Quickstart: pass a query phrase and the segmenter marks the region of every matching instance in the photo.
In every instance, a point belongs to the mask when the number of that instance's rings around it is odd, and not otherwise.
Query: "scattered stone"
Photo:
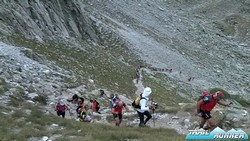
[[[28,96],[27,97],[31,99],[35,99],[33,98],[38,97],[38,94],[36,93],[30,93],[26,95]]]
[[[31,100],[27,100],[28,103],[35,104],[35,102]]]
[[[44,70],[43,73],[48,74],[50,73],[50,70]]]
[[[0,112],[3,114],[8,115],[8,113],[6,112]]]
[[[56,124],[51,124],[52,127],[58,127],[60,125]]]
[[[164,9],[160,7],[157,8],[160,9],[162,11],[164,11]]]
[[[45,136],[43,136],[42,139],[42,141],[48,141],[49,137]]]
[[[27,114],[25,115],[30,115],[32,111],[28,109],[26,109],[23,111]]]
[[[244,116],[244,117],[248,115],[248,112],[245,110],[243,110],[242,116]]]
[[[179,117],[177,116],[173,116],[172,119],[179,119]]]
[[[90,79],[87,80],[92,84],[94,83],[94,80]]]

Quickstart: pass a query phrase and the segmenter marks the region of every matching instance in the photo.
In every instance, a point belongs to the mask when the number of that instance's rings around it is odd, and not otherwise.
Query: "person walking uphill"
[[[78,115],[78,119],[79,117],[80,121],[84,121],[86,117],[86,107],[84,103],[84,98],[80,97],[78,100],[78,106],[76,110],[76,111]]]
[[[63,116],[61,117],[65,118],[65,111],[68,110],[69,110],[69,106],[65,103],[63,99],[60,99],[55,105],[55,111],[56,111],[58,116]]]
[[[76,94],[74,94],[71,99],[67,99],[68,102],[73,102],[71,103],[77,104],[78,103],[78,99],[81,98]]]
[[[215,107],[217,103],[224,106],[228,106],[232,103],[226,104],[221,102],[220,100],[222,99],[223,95],[224,94],[220,91],[216,91],[218,92],[212,94],[203,96],[197,103],[197,113],[201,118],[200,128],[202,128],[206,130],[210,129],[212,131],[216,126],[216,122],[212,117],[210,114],[211,110]],[[206,122],[208,123],[208,127],[203,127]]]
[[[115,120],[116,126],[120,126],[120,125],[122,121],[122,114],[123,106],[126,110],[127,112],[129,110],[127,106],[124,102],[119,99],[118,98],[115,105],[114,103],[114,105],[111,111],[112,111],[113,116]]]
[[[140,100],[139,105],[140,106],[137,110],[136,108],[140,121],[139,126],[141,127],[145,127],[147,122],[152,118],[152,116],[149,111],[149,109],[153,108],[152,107],[148,107],[147,105],[149,100],[149,96],[151,93],[152,92],[150,87],[146,87],[143,92]],[[144,115],[146,115],[146,117],[147,117],[145,121],[144,120]]]

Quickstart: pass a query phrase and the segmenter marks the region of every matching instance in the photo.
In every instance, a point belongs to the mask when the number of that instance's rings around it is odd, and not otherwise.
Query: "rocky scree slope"
[[[249,11],[249,1],[243,1],[238,2],[232,1],[186,1],[182,0],[180,1],[128,1],[124,2],[116,1],[97,1],[93,2],[89,1],[89,11],[96,11],[100,13],[102,18],[106,17],[108,21],[116,33],[120,35],[131,44],[131,47],[135,49],[148,64],[161,68],[172,68],[175,73],[168,75],[180,81],[186,81],[190,77],[195,77],[196,80],[190,85],[200,88],[221,87],[227,90],[232,94],[239,95],[249,99],[249,45],[248,41],[249,35],[249,14],[246,13]],[[184,76],[179,78],[180,70]]]
[[[25,1],[1,1],[1,32],[5,35],[11,35],[16,33],[30,39],[35,39],[41,42],[48,40],[59,41],[79,47],[79,40],[90,40],[95,44],[100,44],[109,46],[114,44],[106,44],[109,40],[107,35],[116,34],[117,41],[125,40],[133,50],[135,50],[146,63],[153,66],[163,68],[171,68],[175,71],[167,77],[172,77],[181,83],[177,87],[182,87],[183,81],[185,83],[189,77],[194,77],[195,81],[190,85],[196,89],[201,89],[213,87],[221,87],[227,90],[232,94],[242,96],[249,99],[249,75],[249,51],[248,42],[249,34],[247,28],[249,24],[249,17],[247,13],[249,2],[243,0],[239,2],[231,1],[224,2],[219,0],[215,1],[158,1],[97,1]],[[187,85],[183,88],[192,93],[198,93],[194,90],[190,91]],[[178,72],[182,72],[183,76],[181,78]]]

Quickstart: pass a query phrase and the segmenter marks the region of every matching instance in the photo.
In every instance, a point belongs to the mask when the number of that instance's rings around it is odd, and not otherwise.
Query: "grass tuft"
[[[9,86],[2,77],[1,79],[0,77],[0,95],[1,95],[5,94],[3,93],[9,90]]]
[[[32,99],[36,102],[39,102],[40,104],[45,105],[47,104],[48,96],[47,95],[39,94],[37,94],[39,95],[35,97]]]

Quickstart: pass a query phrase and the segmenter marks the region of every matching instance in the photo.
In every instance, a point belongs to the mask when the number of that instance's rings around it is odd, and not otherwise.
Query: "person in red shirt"
[[[97,112],[97,113],[101,114],[99,110],[100,109],[100,105],[98,101],[96,100],[91,100],[89,101],[93,104],[92,109],[93,112]]]
[[[113,106],[112,111],[111,109],[114,118],[115,120],[116,126],[120,126],[120,125],[122,121],[122,112],[123,108],[125,108],[127,112],[129,110],[126,104],[119,99],[118,99],[114,105]]]
[[[205,96],[197,102],[197,113],[201,118],[200,128],[202,128],[206,130],[208,129],[212,130],[216,127],[216,123],[215,121],[210,114],[211,110],[215,107],[217,103],[224,106],[228,106],[232,103],[226,104],[221,102],[220,100],[222,99],[223,95],[224,94],[220,91],[216,91],[218,92],[208,95]],[[206,122],[208,123],[209,127],[203,128],[203,127]]]

